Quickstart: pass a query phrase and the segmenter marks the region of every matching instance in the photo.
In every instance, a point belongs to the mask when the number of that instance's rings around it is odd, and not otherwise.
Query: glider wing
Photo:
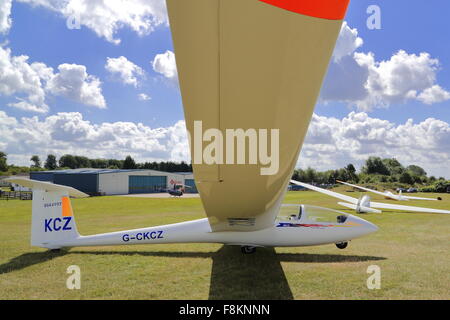
[[[349,202],[356,205],[358,204],[358,199],[348,196],[335,192],[321,188],[308,184],[300,182],[293,180],[289,181],[293,184],[315,191],[322,193],[335,198]]]
[[[298,158],[344,17],[349,0],[305,0],[301,1],[283,0],[166,0],[172,32],[179,80],[187,128],[191,138],[190,143],[195,179],[207,217],[213,231],[254,231],[272,226],[278,213],[290,179]],[[206,141],[202,136],[210,128],[226,137],[226,132],[239,129],[250,135],[249,130],[257,130],[261,144],[261,130],[266,131],[266,140],[273,141],[275,131],[279,138],[276,150],[276,166],[272,168],[260,158],[250,163],[249,158],[256,155],[250,152],[248,135],[232,145],[228,140],[220,146],[226,151],[207,163],[203,157],[214,137]],[[238,164],[237,142],[245,145],[244,163]]]
[[[390,204],[374,202],[371,202],[371,207],[374,208],[385,209],[400,210],[410,212],[434,213],[448,214],[450,214],[450,211],[446,210],[428,208],[409,206]]]
[[[381,195],[385,197],[388,197],[394,199],[396,198],[390,196],[389,194],[375,190],[363,187],[356,185],[355,185],[345,182],[337,180],[335,181],[338,182],[342,184],[356,188],[362,190],[369,192],[370,192]]]
[[[406,198],[412,200],[421,200],[434,201],[438,201],[438,199],[436,198],[426,198],[422,197],[406,196],[402,195],[403,198]]]

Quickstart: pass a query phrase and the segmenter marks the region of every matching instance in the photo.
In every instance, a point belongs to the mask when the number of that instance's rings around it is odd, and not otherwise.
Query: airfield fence
[[[1,191],[0,189],[0,200],[32,200],[32,192],[14,191]]]

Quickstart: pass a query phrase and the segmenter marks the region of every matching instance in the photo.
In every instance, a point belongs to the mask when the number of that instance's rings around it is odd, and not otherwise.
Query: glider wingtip
[[[350,0],[306,0],[302,1],[280,0],[259,0],[262,2],[287,10],[296,13],[312,17],[324,19],[329,20],[343,20],[347,11]]]

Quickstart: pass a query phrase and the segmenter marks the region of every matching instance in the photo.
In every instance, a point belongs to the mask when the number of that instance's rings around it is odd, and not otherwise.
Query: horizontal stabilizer
[[[7,178],[9,179],[4,179],[4,181],[15,184],[35,190],[43,190],[49,192],[66,192],[70,197],[79,198],[85,198],[90,196],[78,190],[68,186],[59,185],[47,182],[39,181],[23,178]]]

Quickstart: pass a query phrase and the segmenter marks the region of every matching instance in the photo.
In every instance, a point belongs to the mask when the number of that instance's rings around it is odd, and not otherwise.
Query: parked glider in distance
[[[15,179],[9,181],[33,187],[32,232],[32,245],[56,250],[63,247],[171,243],[211,242],[242,246],[243,253],[251,253],[259,246],[307,246],[333,243],[343,249],[349,240],[374,232],[378,227],[358,217],[329,209],[304,206],[295,219],[277,221],[277,217],[304,140],[330,59],[350,0],[325,0],[303,1],[277,0],[166,0],[175,50],[177,67],[187,128],[191,135],[190,144],[195,178],[207,218],[198,220],[170,225],[81,237],[77,232],[69,198],[80,194],[64,186],[51,187],[46,183]],[[219,130],[223,134],[226,130],[265,128],[268,132],[277,131],[279,156],[276,170],[269,175],[262,175],[267,164],[223,164],[219,161],[211,163],[202,162],[203,141],[196,135],[195,124],[201,121],[203,128]],[[247,144],[244,155],[253,152]]]
[[[358,199],[352,197],[328,190],[324,189],[304,183],[293,180],[290,180],[292,184],[298,185],[308,189],[322,193],[338,199],[346,201],[347,202],[338,202],[339,205],[355,210],[358,213],[381,213],[381,211],[375,209],[386,209],[407,211],[411,212],[434,213],[450,214],[450,211],[446,210],[435,209],[419,207],[398,205],[375,202],[372,202],[370,196],[365,195]]]
[[[355,185],[345,182],[337,180],[336,181],[336,182],[362,190],[369,192],[370,192],[381,195],[387,198],[396,200],[400,201],[417,200],[427,200],[436,201],[441,199],[439,198],[426,198],[422,197],[404,196],[401,191],[399,195],[394,194],[390,191],[382,192],[375,190]]]

